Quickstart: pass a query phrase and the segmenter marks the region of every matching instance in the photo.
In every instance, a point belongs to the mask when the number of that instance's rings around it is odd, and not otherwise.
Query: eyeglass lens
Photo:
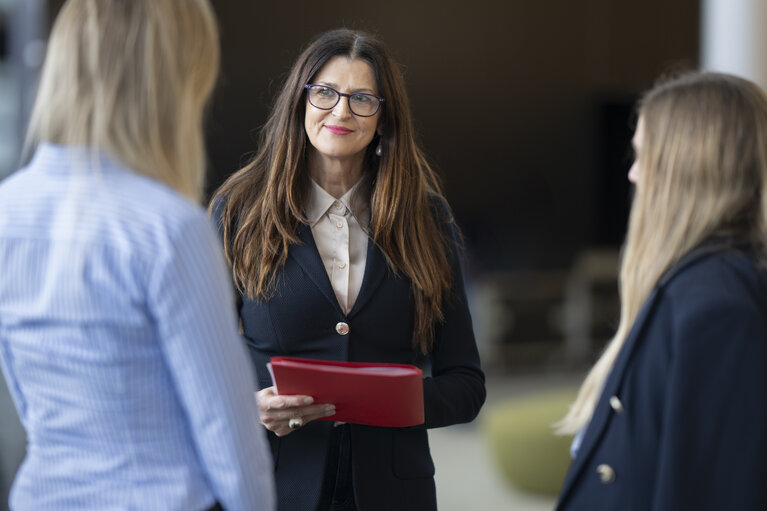
[[[348,103],[352,113],[361,116],[371,116],[377,112],[379,105],[379,99],[375,96],[368,94],[359,93],[348,95]],[[314,86],[309,88],[309,100],[312,105],[321,109],[330,109],[334,108],[341,98],[340,94],[332,88],[319,86]]]

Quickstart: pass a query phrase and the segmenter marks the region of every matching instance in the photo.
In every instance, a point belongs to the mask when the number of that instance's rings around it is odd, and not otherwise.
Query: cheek
[[[307,103],[305,107],[304,122],[305,127],[307,130],[311,128],[316,129],[317,124],[324,119],[324,118],[330,111],[326,111],[320,110],[314,107]]]
[[[304,122],[304,126],[306,131],[309,132],[313,128],[312,127],[316,122],[314,118],[315,117],[309,109],[307,108],[305,115]]]
[[[321,115],[308,111],[307,112],[304,119],[304,128],[307,135],[311,139],[318,137],[321,126],[320,123],[321,119]]]
[[[376,133],[378,128],[378,124],[377,120],[366,120],[365,126],[364,124],[365,137],[368,142],[372,141],[372,140]]]

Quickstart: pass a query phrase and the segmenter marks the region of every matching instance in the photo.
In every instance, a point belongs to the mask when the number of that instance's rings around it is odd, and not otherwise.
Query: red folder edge
[[[424,413],[422,371],[416,366],[401,364],[348,362],[310,359],[291,357],[271,357],[270,365],[275,385],[280,395],[308,395],[313,397],[316,403],[331,403],[336,405],[336,414],[320,419],[384,427],[406,427],[424,424]],[[359,373],[360,368],[398,368],[407,370],[409,374]]]

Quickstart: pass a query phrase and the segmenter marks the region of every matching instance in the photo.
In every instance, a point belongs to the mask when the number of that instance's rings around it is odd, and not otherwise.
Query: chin
[[[321,148],[317,151],[323,156],[329,158],[339,159],[352,158],[358,156],[365,151],[359,151],[355,152],[339,148]]]

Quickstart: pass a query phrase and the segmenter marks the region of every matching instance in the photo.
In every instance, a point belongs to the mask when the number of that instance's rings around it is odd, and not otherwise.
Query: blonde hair
[[[204,183],[205,163],[203,127],[203,107],[215,83],[220,59],[218,33],[213,12],[207,0],[68,0],[61,10],[52,31],[37,97],[32,113],[27,138],[27,148],[42,142],[104,150],[134,171],[165,183],[196,202],[200,200]]]
[[[621,314],[617,331],[601,356],[587,376],[568,414],[556,425],[558,434],[575,433],[589,422],[605,382],[643,304],[659,280],[681,257],[712,236],[735,234],[746,238],[764,253],[767,218],[767,95],[753,83],[734,76],[711,73],[694,73],[660,84],[645,95],[639,106],[643,141],[638,149],[639,180],[630,216],[620,275]]]

